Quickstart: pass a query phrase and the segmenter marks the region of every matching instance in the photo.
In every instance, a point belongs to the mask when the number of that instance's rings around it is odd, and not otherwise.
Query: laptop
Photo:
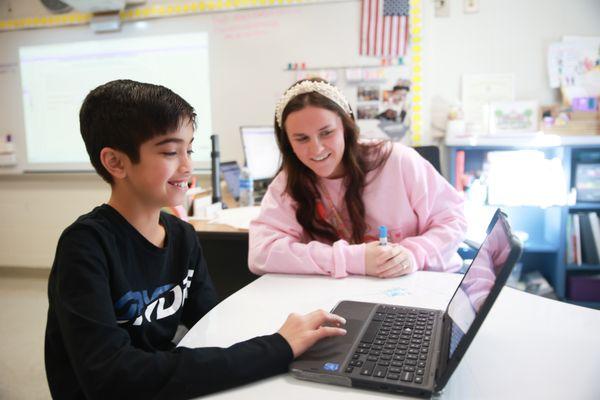
[[[499,208],[495,213],[487,229],[487,235],[445,310],[441,310],[351,301],[340,301],[331,312],[346,318],[347,336],[328,338],[319,342],[290,365],[290,373],[297,378],[324,383],[423,397],[428,397],[443,389],[464,355],[492,306],[522,252],[522,244],[512,233],[505,215]]]
[[[225,162],[220,162],[220,169],[226,183],[228,189],[233,198],[237,201],[239,198],[239,187],[240,169],[236,161],[229,161]]]

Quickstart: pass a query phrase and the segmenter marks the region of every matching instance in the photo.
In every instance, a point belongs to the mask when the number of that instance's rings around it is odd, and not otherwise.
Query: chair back
[[[417,146],[413,147],[421,156],[431,163],[436,170],[441,174],[441,168],[439,146]]]

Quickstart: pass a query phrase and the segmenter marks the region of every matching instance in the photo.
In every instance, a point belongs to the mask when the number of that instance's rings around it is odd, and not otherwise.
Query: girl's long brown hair
[[[282,155],[282,164],[281,168],[287,175],[286,192],[297,203],[296,216],[297,220],[312,239],[318,238],[333,242],[341,239],[332,225],[317,216],[316,207],[317,200],[321,197],[317,187],[318,176],[298,159],[293,150],[285,129],[285,122],[288,115],[309,106],[326,109],[336,113],[341,118],[344,130],[345,149],[342,159],[345,173],[344,184],[346,191],[344,198],[349,218],[352,225],[352,243],[363,243],[367,227],[365,219],[365,208],[362,197],[366,184],[366,174],[370,171],[380,168],[387,160],[391,152],[391,146],[386,146],[387,142],[368,143],[358,143],[359,129],[352,116],[343,111],[337,104],[328,98],[316,92],[311,92],[296,96],[287,104],[282,114],[282,128],[275,122],[275,129],[278,145]],[[325,81],[314,77],[311,81]]]

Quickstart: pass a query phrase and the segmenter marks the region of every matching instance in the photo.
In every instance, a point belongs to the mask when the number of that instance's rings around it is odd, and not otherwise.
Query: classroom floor
[[[1,306],[0,319],[0,399],[18,400],[23,399],[50,399],[50,394],[45,375],[43,352],[46,315],[48,305],[46,296],[47,272],[29,273],[25,274],[0,271],[0,302]]]

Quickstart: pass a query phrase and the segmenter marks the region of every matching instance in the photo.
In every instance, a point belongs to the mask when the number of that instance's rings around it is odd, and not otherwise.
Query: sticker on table
[[[323,365],[323,369],[327,371],[337,371],[339,368],[339,363],[328,362]]]
[[[408,290],[404,288],[400,287],[396,287],[398,288],[392,288],[385,291],[384,294],[389,297],[393,297],[400,296],[408,294]]]

